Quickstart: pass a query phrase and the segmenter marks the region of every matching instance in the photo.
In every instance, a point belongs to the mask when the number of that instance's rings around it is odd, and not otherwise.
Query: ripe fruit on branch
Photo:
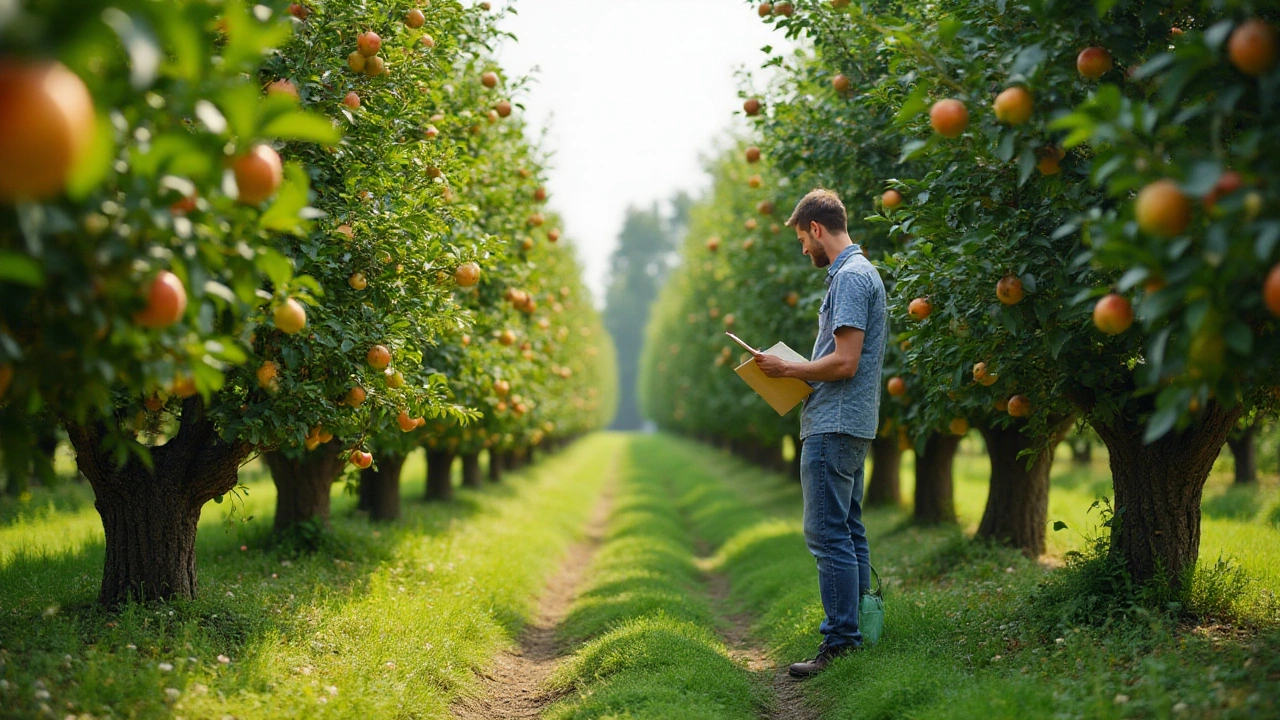
[[[384,346],[380,344],[376,344],[367,352],[366,359],[369,365],[375,369],[379,370],[383,370],[390,364],[391,358],[390,351]]]
[[[761,175],[756,174],[749,177],[747,181],[748,186],[754,189],[760,188],[763,183]]]
[[[384,371],[385,381],[388,388],[394,389],[398,389],[404,386],[405,382],[404,376],[400,371],[388,369]]]
[[[493,382],[493,389],[495,394],[499,397],[504,397],[510,392],[510,385],[508,381],[500,379]]]
[[[921,321],[929,317],[933,310],[930,301],[923,297],[919,297],[914,299],[909,303],[908,310],[909,317],[914,320]]]
[[[904,379],[899,376],[895,376],[888,379],[886,387],[890,396],[897,397],[903,396],[906,392],[906,384]]]
[[[560,237],[560,231],[554,228],[547,231],[547,238],[549,242],[553,243],[557,242]]]
[[[267,85],[266,91],[268,95],[281,95],[294,98],[295,100],[300,98],[300,94],[296,85],[288,79],[279,79]]]
[[[758,228],[758,223],[755,218],[749,218],[744,222],[744,226],[745,230],[749,231],[753,231]]]
[[[9,59],[0,59],[0,202],[46,199],[62,192],[71,173],[90,144],[95,128],[94,106],[87,88],[80,78],[60,63],[24,63]]]
[[[998,121],[1013,126],[1024,124],[1030,119],[1033,111],[1033,100],[1030,92],[1023,87],[1010,87],[998,94],[994,102],[994,111]]]
[[[794,291],[789,291],[783,301],[790,307],[796,307],[798,304],[800,298],[798,293]]]
[[[498,83],[498,75],[492,71],[486,71],[481,76],[481,83],[487,88],[493,89]]]
[[[890,189],[884,192],[881,197],[882,203],[886,209],[893,210],[901,204],[903,198],[897,190]]]
[[[433,125],[428,125],[424,131],[424,135],[427,140],[432,140],[436,138],[439,134],[439,130]]]
[[[963,436],[969,431],[969,424],[965,418],[954,418],[949,423],[948,428],[951,434],[958,436]]]
[[[368,31],[357,36],[357,51],[366,58],[371,58],[377,55],[381,46],[381,39],[379,35],[371,31]]]
[[[1028,417],[1031,413],[1031,405],[1029,399],[1023,395],[1014,395],[1008,399],[1007,407],[1007,411],[1010,416],[1023,418]]]
[[[547,198],[547,192],[545,187],[541,186],[535,188],[533,193],[533,197],[536,202],[545,202]]]
[[[707,239],[705,244],[708,251],[714,252],[718,250],[720,246],[721,241],[718,236],[714,236]]]
[[[955,138],[962,134],[967,127],[969,119],[968,111],[964,103],[957,99],[947,98],[934,103],[930,111],[930,122],[934,131],[946,138],[951,139]]]
[[[783,2],[774,4],[774,13],[778,15],[789,17],[793,15],[794,11],[794,5],[790,2]]]
[[[306,315],[305,310],[301,304],[293,298],[288,298],[285,302],[276,307],[273,313],[273,320],[276,327],[285,334],[292,335],[302,330],[306,325]]]
[[[349,458],[351,463],[361,469],[366,469],[371,466],[373,458],[371,454],[369,453],[358,450],[353,450]]]
[[[397,417],[397,423],[402,432],[409,432],[417,428],[418,426],[416,422],[405,410],[401,410]]]
[[[358,386],[350,389],[344,397],[345,404],[353,408],[357,408],[361,406],[366,399],[367,395],[366,391],[362,388]]]
[[[1240,72],[1252,76],[1261,76],[1275,66],[1277,61],[1277,35],[1275,29],[1265,21],[1255,18],[1240,24],[1232,33],[1228,41],[1228,55],[1231,62]]]
[[[984,386],[989,386],[995,383],[999,377],[989,372],[985,362],[977,362],[973,368],[973,377],[975,381]]]
[[[757,10],[759,17],[764,18],[769,16],[773,12],[773,8],[772,4],[768,2],[764,2],[758,6]]]
[[[1077,58],[1077,70],[1083,76],[1089,79],[1096,80],[1114,67],[1112,56],[1105,48],[1095,46],[1086,48],[1080,52]]]
[[[356,92],[352,91],[347,93],[342,102],[347,108],[354,110],[359,108],[361,104],[360,96]]]
[[[469,262],[459,265],[455,272],[455,281],[459,286],[468,287],[473,286],[479,281],[481,269],[477,263],[473,262]]]
[[[515,344],[516,338],[514,332],[508,329],[504,329],[499,336],[499,341],[501,345],[508,346]]]
[[[851,83],[848,77],[842,74],[837,74],[832,80],[832,86],[835,91],[842,93],[846,92],[850,89]]]
[[[1212,210],[1216,205],[1217,200],[1239,190],[1243,187],[1243,178],[1240,173],[1233,170],[1227,170],[1222,173],[1212,189],[1203,199],[1202,203],[1206,210]]]
[[[747,162],[752,163],[759,162],[761,155],[760,148],[753,146],[746,148],[745,155]]]
[[[255,372],[256,379],[261,388],[274,393],[278,388],[278,365],[272,361],[264,361]]]
[[[309,7],[299,3],[292,3],[288,5],[287,10],[290,15],[300,20],[306,20],[312,12]]]
[[[425,16],[422,10],[416,8],[409,11],[405,17],[405,23],[409,28],[416,29],[421,28],[425,23]]]
[[[148,289],[147,304],[142,311],[134,314],[133,319],[135,323],[147,328],[156,329],[167,327],[175,323],[183,316],[187,303],[187,297],[183,283],[171,272],[163,269],[153,280]]]
[[[761,110],[761,102],[755,98],[750,98],[744,102],[743,107],[745,113],[749,116],[755,116],[759,114]]]
[[[774,211],[775,207],[773,202],[765,200],[757,204],[757,211],[763,215],[771,215]]]
[[[1135,205],[1135,214],[1139,227],[1145,232],[1170,239],[1183,233],[1191,222],[1191,203],[1175,182],[1169,179],[1162,179],[1149,184],[1139,192]]]
[[[386,71],[386,67],[385,62],[382,57],[376,56],[367,58],[365,65],[365,75],[369,77],[376,77],[382,74]]]
[[[1038,149],[1037,154],[1038,158],[1036,167],[1041,174],[1048,176],[1060,173],[1060,161],[1065,155],[1065,151],[1061,148],[1053,146],[1046,146]]]
[[[1280,317],[1280,264],[1276,264],[1270,271],[1264,283],[1263,293],[1265,306],[1275,317]]]
[[[423,45],[428,48],[434,48],[436,43],[433,38],[429,35],[423,35],[420,40]]]
[[[504,118],[509,116],[512,112],[512,104],[506,100],[502,100],[496,104],[494,110],[498,116]]]
[[[997,284],[996,293],[1000,302],[1006,305],[1013,305],[1018,303],[1024,298],[1025,294],[1021,280],[1017,276],[1011,275],[1006,275]]]
[[[238,190],[238,202],[249,205],[258,205],[275,194],[283,180],[283,164],[275,150],[264,144],[258,144],[233,161],[232,168]]]
[[[1124,297],[1115,293],[1110,293],[1099,300],[1096,304],[1093,311],[1093,321],[1099,330],[1108,335],[1117,335],[1123,333],[1134,323],[1134,313],[1131,303]]]
[[[347,57],[347,64],[352,71],[358,73],[364,73],[367,65],[365,56],[358,51],[354,51]]]
[[[348,284],[355,290],[362,290],[366,288],[368,283],[365,275],[359,271],[351,275],[348,280]]]
[[[542,213],[532,213],[527,220],[527,224],[533,227],[538,227],[544,224],[545,219]]]

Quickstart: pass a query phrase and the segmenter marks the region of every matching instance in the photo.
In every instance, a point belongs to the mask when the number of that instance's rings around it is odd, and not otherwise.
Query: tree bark
[[[519,470],[518,456],[514,450],[505,450],[500,453],[501,466],[505,472],[513,472]]]
[[[1157,580],[1168,584],[1175,593],[1183,591],[1188,571],[1193,569],[1198,557],[1203,487],[1225,440],[1234,427],[1241,410],[1240,405],[1228,410],[1211,401],[1190,427],[1180,431],[1171,431],[1152,444],[1143,443],[1144,426],[1142,422],[1123,419],[1094,423],[1095,429],[1108,448],[1115,492],[1115,520],[1112,527],[1110,553],[1113,558],[1122,561],[1132,579],[1141,586]]]
[[[67,421],[66,428],[80,469],[95,491],[95,506],[103,520],[105,535],[105,562],[99,602],[112,607],[132,599],[143,601],[195,598],[198,590],[195,545],[197,524],[203,504],[235,488],[239,466],[254,449],[247,442],[221,440],[199,397],[184,401],[178,432],[166,444],[150,449],[153,468],[149,469],[132,454],[121,468],[114,461],[113,454],[104,447],[108,429],[103,424],[80,425]]]
[[[1072,424],[1070,417],[1053,426],[1047,447],[1040,448],[1033,458],[1018,455],[1024,451],[1037,448],[1043,439],[1028,436],[1023,431],[1027,424],[1020,420],[1005,427],[982,425],[978,427],[985,441],[991,468],[989,490],[985,509],[976,536],[996,541],[1021,550],[1028,557],[1034,559],[1044,552],[1051,470],[1055,448]]]
[[[478,452],[471,452],[462,455],[462,484],[467,487],[472,488],[479,488],[483,485]]]
[[[1255,424],[1250,424],[1245,429],[1235,431],[1228,435],[1226,442],[1230,449],[1234,460],[1235,470],[1234,476],[1236,484],[1252,484],[1257,482],[1256,432],[1257,428]]]
[[[900,474],[902,452],[896,432],[886,437],[877,437],[871,442],[872,470],[865,495],[864,506],[896,506],[902,504]]]
[[[400,478],[406,457],[398,455],[379,455],[374,466],[361,471],[359,490],[362,505],[367,504],[363,509],[368,510],[371,520],[388,521],[398,519],[400,515],[401,504],[400,499]]]
[[[429,501],[447,501],[453,498],[452,469],[455,456],[454,452],[441,449],[429,449],[426,454],[427,462],[427,473],[425,499]]]
[[[913,521],[922,526],[957,522],[954,504],[953,461],[961,437],[947,433],[932,433],[927,440],[923,451],[917,458],[915,475],[916,481]]]
[[[488,478],[490,482],[497,483],[501,481],[503,470],[502,456],[496,449],[490,448],[488,452]]]
[[[301,455],[293,456],[282,451],[271,451],[263,454],[263,460],[270,470],[277,492],[276,512],[273,529],[278,533],[286,530],[299,523],[317,521],[328,527],[331,506],[330,497],[331,487],[341,474],[344,467],[342,448],[339,443],[331,441]]]

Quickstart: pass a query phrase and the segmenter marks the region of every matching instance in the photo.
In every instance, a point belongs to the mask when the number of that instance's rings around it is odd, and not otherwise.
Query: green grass
[[[424,480],[420,458],[406,467],[404,519],[382,526],[352,515],[353,498],[334,488],[334,553],[294,557],[269,548],[269,518],[275,494],[269,480],[248,473],[249,496],[241,511],[254,520],[224,525],[225,506],[208,505],[199,533],[200,599],[167,605],[131,606],[116,614],[93,606],[102,560],[101,528],[91,504],[54,500],[66,509],[52,512],[43,509],[49,498],[38,495],[24,509],[4,508],[0,545],[0,716],[39,717],[45,705],[58,712],[145,718],[180,716],[202,718],[445,717],[452,697],[477,690],[473,672],[510,640],[535,607],[534,600],[569,542],[578,536],[605,480],[602,470],[626,442],[617,435],[599,435],[481,492],[461,490],[455,503],[430,505],[419,501]],[[56,491],[73,497],[86,490],[70,485]]]
[[[1032,599],[1051,570],[1010,550],[972,542],[964,535],[977,525],[985,498],[986,461],[966,453],[957,462],[957,499],[963,527],[925,530],[905,524],[903,510],[877,510],[866,514],[873,560],[887,584],[887,633],[881,644],[844,659],[805,686],[811,702],[823,709],[823,718],[961,718],[1262,717],[1280,714],[1280,624],[1275,617],[1253,617],[1260,627],[1251,632],[1221,627],[1178,627],[1167,618],[1140,614],[1102,628],[1065,628],[1048,636],[1028,618]],[[812,654],[822,613],[817,593],[816,569],[803,544],[798,483],[744,466],[721,452],[666,439],[646,452],[681,456],[688,466],[677,501],[691,512],[695,531],[718,546],[716,561],[732,582],[732,600],[758,618],[755,632],[782,663]],[[1241,566],[1273,568],[1280,557],[1279,533],[1267,522],[1214,521],[1229,524],[1206,531],[1201,550],[1209,557],[1244,548]],[[1096,483],[1067,478],[1067,489],[1055,484],[1050,515],[1082,528]],[[1255,574],[1251,593],[1277,593],[1275,574]],[[1063,534],[1054,539],[1058,553],[1083,544],[1079,535]],[[1208,499],[1228,491],[1216,476]]]
[[[655,447],[651,438],[635,438],[632,444],[603,544],[593,560],[586,585],[563,624],[562,633],[567,640],[586,643],[549,680],[554,689],[571,694],[546,714],[557,720],[596,718],[668,718],[711,719],[756,718],[765,700],[746,669],[732,661],[716,632],[716,617],[709,604],[686,519],[671,500],[683,471],[679,456],[668,453],[649,454]]]

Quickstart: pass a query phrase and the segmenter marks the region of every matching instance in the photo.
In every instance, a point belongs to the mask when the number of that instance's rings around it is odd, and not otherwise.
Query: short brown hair
[[[785,224],[789,227],[797,227],[807,231],[811,222],[816,221],[831,232],[847,233],[847,217],[844,205],[834,192],[824,189],[814,189],[802,198]]]

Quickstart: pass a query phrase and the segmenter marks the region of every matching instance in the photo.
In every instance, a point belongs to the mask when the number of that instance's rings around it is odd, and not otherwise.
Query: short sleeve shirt
[[[835,332],[844,326],[864,330],[864,342],[857,371],[853,377],[837,381],[813,383],[814,391],[805,401],[801,419],[801,438],[820,433],[840,433],[873,440],[878,424],[878,412],[882,385],[880,381],[888,329],[886,291],[877,271],[855,243],[842,251],[831,264],[826,279],[828,288],[819,313],[819,330],[810,359],[815,360],[835,352]]]

